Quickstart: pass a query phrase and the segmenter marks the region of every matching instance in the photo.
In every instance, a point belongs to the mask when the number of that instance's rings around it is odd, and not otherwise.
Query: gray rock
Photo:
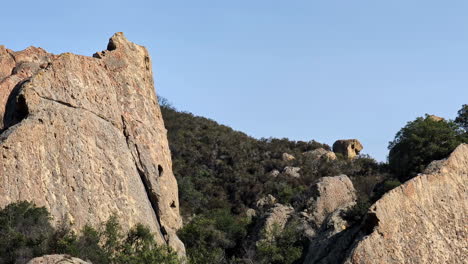
[[[286,166],[283,171],[283,174],[290,177],[296,178],[300,178],[301,176],[299,172],[302,169],[298,167],[296,167]]]
[[[357,198],[356,195],[356,191],[350,179],[345,175],[339,175],[341,176],[327,177],[322,177],[311,187],[312,195],[309,202],[309,212],[311,212],[312,221],[316,227],[320,227],[325,219],[331,214],[339,209],[350,207],[355,204]]]
[[[324,160],[329,161],[336,160],[336,155],[334,152],[326,150],[323,148],[319,148],[311,151],[305,152],[302,154],[313,160]]]
[[[262,208],[274,206],[272,205],[276,204],[276,200],[277,201],[275,197],[270,194],[266,195],[268,196],[263,197],[256,202],[257,209],[258,208]]]
[[[87,262],[77,258],[71,257],[67,255],[46,255],[44,256],[35,258],[26,263],[29,264],[92,264],[91,262]]]

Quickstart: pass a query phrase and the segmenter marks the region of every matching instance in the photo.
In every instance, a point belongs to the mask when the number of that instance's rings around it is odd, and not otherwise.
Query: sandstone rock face
[[[352,159],[358,155],[363,148],[362,144],[356,139],[349,139],[347,140],[337,140],[333,145],[333,152],[342,154],[345,158]]]
[[[369,234],[358,240],[346,263],[463,263],[467,263],[468,249],[468,231],[467,227],[468,215],[468,194],[467,190],[468,168],[468,145],[462,144],[446,160],[434,162],[428,167],[424,174],[419,175],[387,193],[370,208],[364,228]]]
[[[36,258],[35,258],[29,261],[27,264],[92,264],[92,263],[84,261],[80,259],[71,257],[66,255],[48,255]]]
[[[167,243],[183,253],[183,245],[174,233],[182,224],[179,209],[177,182],[172,172],[172,163],[164,126],[154,89],[151,62],[146,49],[128,41],[122,33],[117,33],[110,40],[107,50],[97,53],[92,58],[71,54],[52,55],[39,48],[30,48],[17,53],[0,46],[0,116],[1,120],[0,151],[0,207],[16,201],[27,200],[48,208],[55,222],[72,222],[74,228],[79,229],[86,224],[95,225],[108,219],[112,214],[116,214],[125,230],[138,223],[146,224],[154,232],[159,243]]]
[[[350,179],[345,175],[339,175],[341,176],[329,177],[321,177],[318,181],[312,188],[312,195],[309,206],[312,213],[312,220],[315,224],[315,226],[319,228],[327,217],[338,209],[350,207],[355,204],[357,198],[356,195],[356,191]]]

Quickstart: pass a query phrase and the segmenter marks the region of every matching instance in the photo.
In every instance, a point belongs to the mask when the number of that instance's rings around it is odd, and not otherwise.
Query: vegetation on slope
[[[22,264],[35,257],[51,254],[65,254],[95,263],[106,264],[151,264],[155,263],[168,264],[179,264],[178,256],[169,248],[156,245],[154,237],[146,227],[140,224],[136,226],[127,233],[123,232],[117,219],[113,217],[98,227],[85,226],[78,236],[67,227],[55,228],[50,224],[50,215],[46,208],[37,206],[28,202],[20,202],[11,204],[0,210],[0,263],[11,264]]]
[[[250,208],[255,208],[255,202],[269,194],[277,198],[279,203],[292,205],[297,211],[304,209],[307,200],[310,196],[309,186],[319,178],[325,176],[345,174],[351,177],[362,201],[368,202],[376,184],[390,177],[386,165],[377,162],[369,156],[361,156],[353,160],[347,160],[340,156],[333,161],[313,160],[303,153],[319,148],[330,150],[330,146],[313,141],[309,142],[270,138],[256,139],[206,118],[195,116],[191,113],[179,112],[163,99],[160,102],[172,156],[174,173],[178,181],[181,209],[186,225],[179,233],[187,248],[189,258],[195,263],[244,263],[251,261],[258,263],[267,263],[265,258],[272,255],[286,254],[283,250],[288,251],[290,256],[296,256],[293,260],[289,259],[279,263],[293,263],[302,257],[296,253],[303,250],[304,245],[297,243],[301,238],[300,234],[290,233],[290,237],[283,239],[288,245],[282,244],[280,249],[273,243],[269,245],[262,244],[263,250],[252,253],[248,243],[258,219],[246,217],[246,211]],[[283,172],[276,176],[270,173],[275,170],[282,172],[286,166],[301,167],[299,178],[290,177]],[[283,153],[292,154],[296,159],[285,161],[282,157]],[[250,256],[248,260],[242,260],[246,256]],[[270,254],[265,253],[267,249],[271,250]]]
[[[468,105],[464,105],[458,113],[458,117],[454,121],[450,120],[440,120],[431,116],[419,117],[415,120],[410,122],[397,133],[394,140],[389,143],[389,164],[392,171],[399,177],[400,181],[405,181],[412,178],[422,171],[432,161],[446,158],[456,147],[462,143],[468,143],[468,134],[466,130],[468,126]]]

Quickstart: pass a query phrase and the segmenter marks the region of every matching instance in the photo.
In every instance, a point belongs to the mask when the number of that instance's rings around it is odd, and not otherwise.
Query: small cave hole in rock
[[[21,94],[16,96],[16,98],[14,93],[18,93],[18,90],[13,92],[8,100],[4,116],[4,128],[6,128],[14,125],[20,122],[24,119],[29,115],[29,110],[24,95]]]
[[[162,177],[163,175],[163,167],[160,165],[158,165],[158,173],[159,177]]]
[[[172,201],[170,205],[171,208],[176,208],[175,201]]]
[[[365,234],[366,235],[368,235],[372,233],[379,222],[379,220],[375,213],[368,213],[365,219],[361,229]]]

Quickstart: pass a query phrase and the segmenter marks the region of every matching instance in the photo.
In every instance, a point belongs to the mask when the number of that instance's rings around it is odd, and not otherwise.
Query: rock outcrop
[[[164,126],[154,89],[151,62],[146,49],[128,41],[122,33],[117,33],[110,40],[106,50],[89,57],[70,54],[52,55],[39,48],[32,47],[17,53],[0,46],[0,116],[1,120],[0,151],[0,207],[16,201],[27,200],[46,207],[51,213],[54,222],[73,222],[73,228],[79,229],[86,224],[96,225],[106,220],[113,214],[122,220],[123,228],[127,229],[138,223],[146,224],[154,232],[159,243],[167,243],[183,254],[184,246],[174,233],[182,224],[179,209],[177,182],[172,172],[172,163]]]
[[[319,148],[311,151],[305,152],[302,154],[313,160],[325,160],[327,161],[336,160],[336,157],[337,158],[335,153],[331,151],[329,151],[323,148]]]
[[[358,155],[363,148],[362,144],[356,139],[350,139],[346,140],[337,140],[333,145],[333,152],[342,154],[345,158],[350,159],[352,159]]]
[[[26,263],[29,264],[92,264],[89,262],[83,261],[83,260],[65,255],[45,255],[47,256],[38,257],[33,259]]]
[[[341,176],[327,177],[323,177],[318,180],[317,183],[312,186],[312,195],[310,199],[309,205],[313,222],[318,227],[320,227],[326,218],[338,209],[346,208],[355,204],[357,198],[356,195],[356,191],[350,179],[345,175],[339,175]]]
[[[427,118],[436,122],[443,121],[444,119],[444,118],[434,115],[429,115],[425,118]]]
[[[468,231],[467,227],[468,213],[468,193],[467,189],[468,169],[468,144],[462,144],[445,160],[432,162],[423,174],[419,175],[387,193],[371,207],[362,227],[364,234],[362,238],[358,239],[347,261],[352,264],[363,263],[467,263],[468,249]]]
[[[301,176],[299,172],[302,169],[298,167],[286,166],[283,170],[283,174],[286,176],[294,178],[300,178]]]
[[[270,240],[275,238],[271,235],[273,235],[276,227],[278,232],[281,232],[284,228],[289,219],[294,211],[293,207],[280,204],[275,204],[273,208],[270,209],[267,213],[262,232],[262,239]]]
[[[282,156],[282,160],[285,161],[291,161],[295,159],[296,158],[292,155],[288,153],[283,153]]]

